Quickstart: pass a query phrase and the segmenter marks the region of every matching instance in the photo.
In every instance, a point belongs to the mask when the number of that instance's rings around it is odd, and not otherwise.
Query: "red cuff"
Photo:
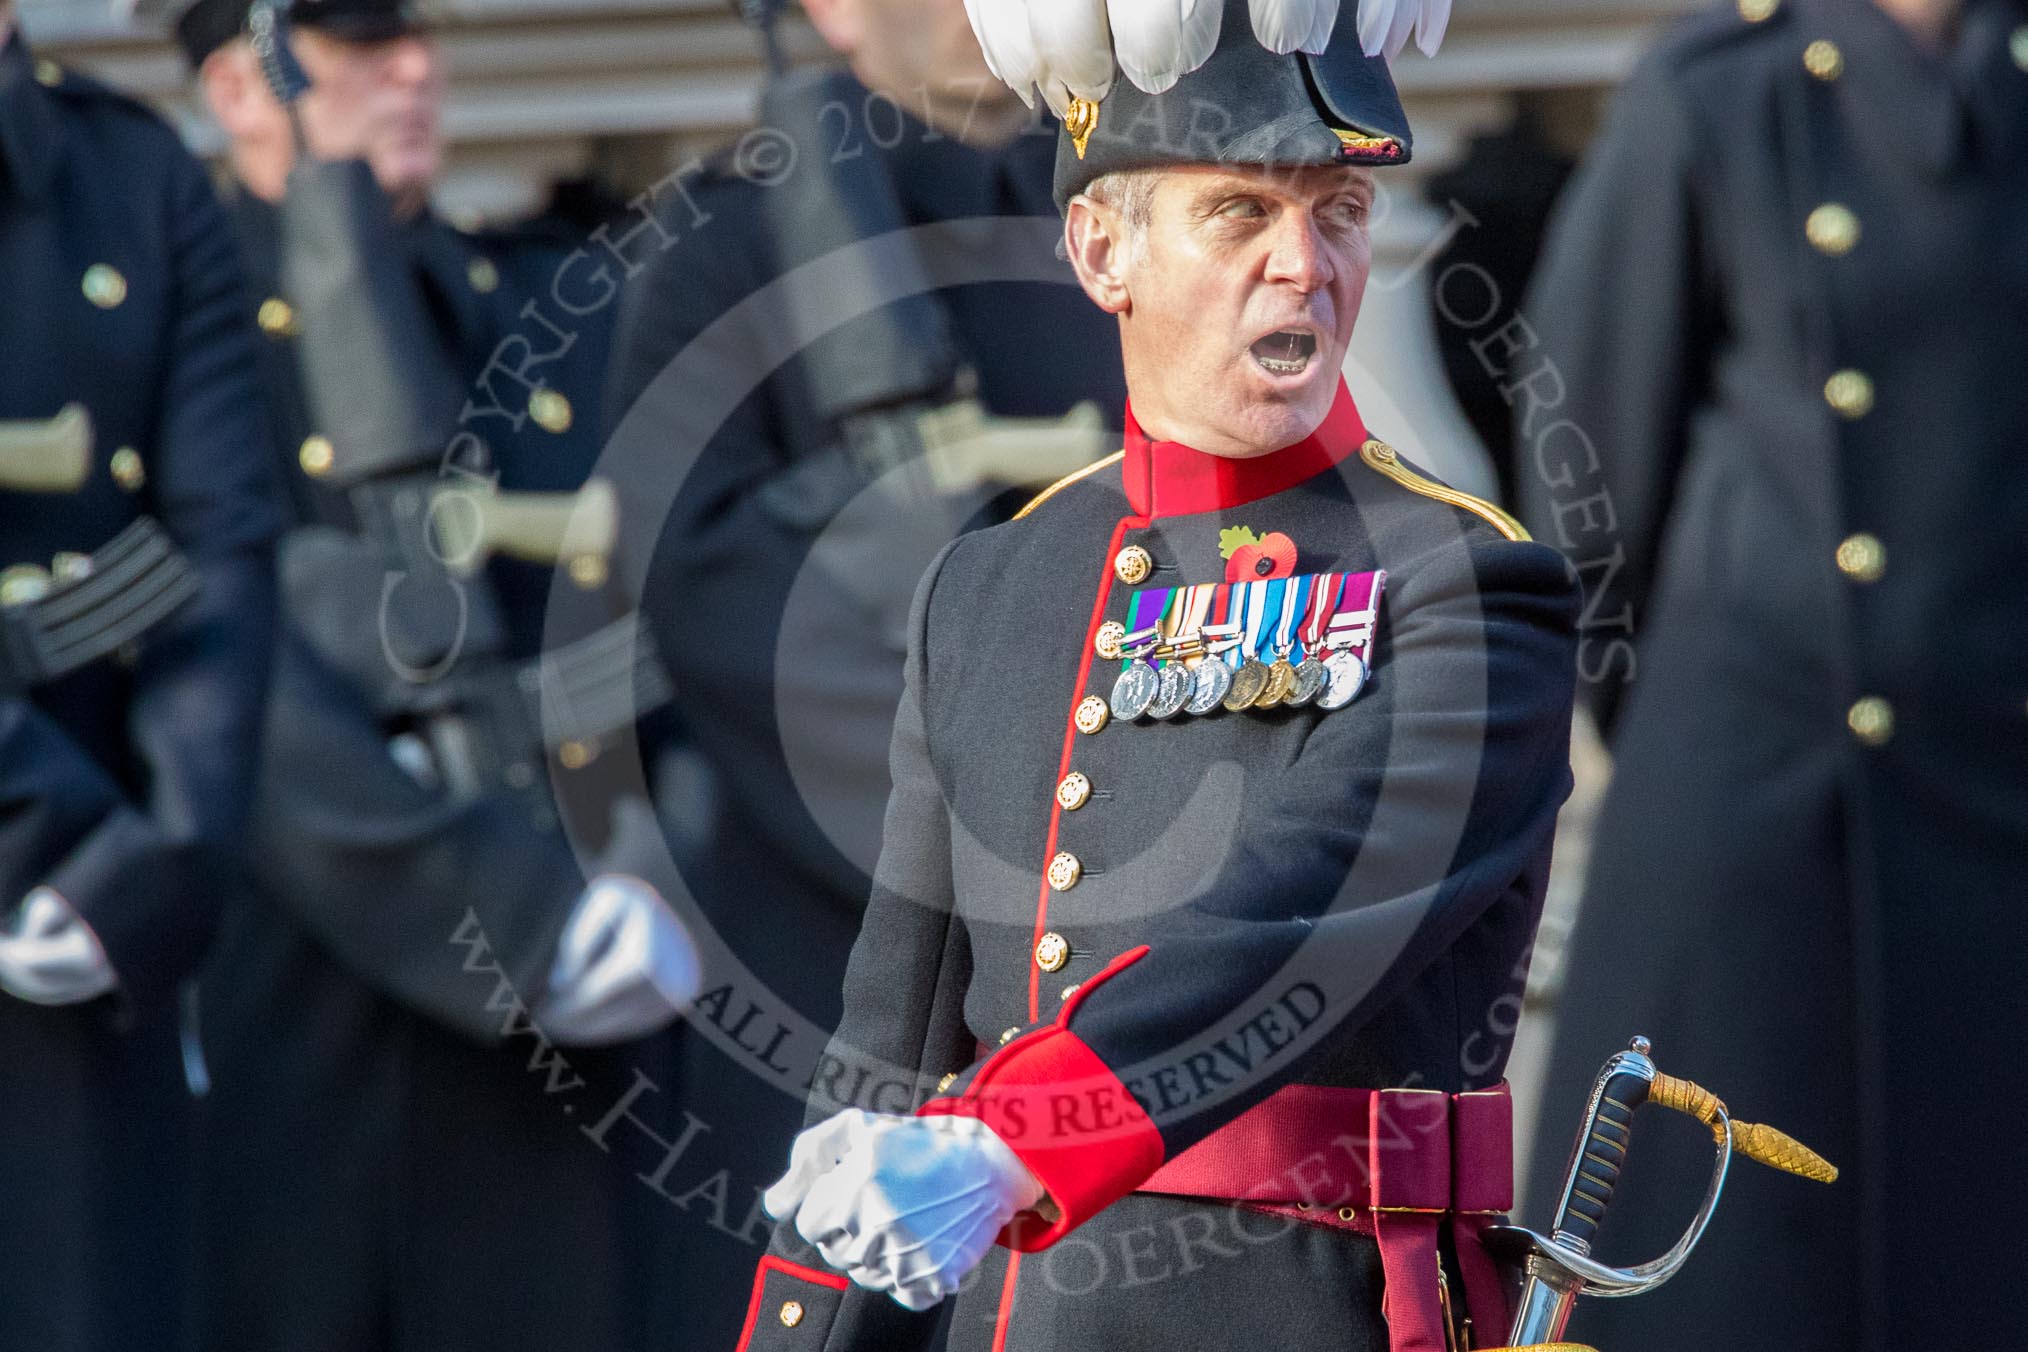
[[[1164,1162],[1165,1148],[1160,1133],[1112,1069],[1066,1025],[1089,993],[1147,953],[1145,945],[1120,956],[1065,1003],[1055,1022],[1002,1048],[977,1069],[962,1097],[931,1100],[918,1114],[969,1116],[987,1124],[1040,1182],[1059,1213],[1052,1224],[1026,1213],[1003,1231],[999,1242],[1024,1253],[1043,1249],[1138,1186]]]

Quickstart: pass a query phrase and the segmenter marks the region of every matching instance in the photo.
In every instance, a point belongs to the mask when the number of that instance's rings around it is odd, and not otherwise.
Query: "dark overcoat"
[[[669,1140],[694,1117],[704,1125],[665,1186],[673,1198],[707,1190],[681,1206],[665,1201],[653,1322],[658,1349],[727,1346],[740,1326],[749,1276],[767,1238],[757,1195],[781,1170],[802,1115],[803,1084],[772,1069],[767,1047],[782,1028],[813,1057],[836,1024],[845,962],[863,911],[888,791],[887,752],[900,693],[908,602],[922,567],[957,530],[1006,517],[1033,489],[996,501],[987,492],[888,508],[850,457],[835,420],[820,413],[795,333],[831,316],[824,293],[772,287],[786,270],[770,232],[767,175],[727,162],[680,171],[653,196],[654,225],[634,218],[615,232],[641,274],[626,286],[607,456],[651,469],[687,452],[694,456],[661,521],[643,603],[674,676],[687,751],[683,772],[662,777],[658,801],[687,890],[742,973],[706,981],[708,1032],[690,1023],[668,1037],[658,1096],[638,1109]],[[889,183],[909,228],[972,221],[969,234],[930,235],[928,275],[953,281],[933,293],[987,410],[1009,417],[1058,417],[1082,400],[1116,412],[1124,396],[1116,334],[1052,251],[1060,226],[1050,193],[1056,129],[1045,121],[997,151],[975,149],[863,91],[806,130],[810,156],[796,172],[824,167]],[[698,377],[685,355],[715,348],[727,359],[724,378]],[[737,381],[731,414],[707,426],[697,420]]]
[[[158,521],[195,571],[196,594],[138,646],[49,683],[0,695],[0,914],[39,884],[55,888],[90,924],[120,981],[115,994],[77,1007],[39,1008],[0,994],[0,1348],[60,1351],[173,1347],[188,1280],[188,1096],[177,1038],[178,988],[197,966],[234,873],[247,815],[275,615],[273,543],[281,524],[237,260],[206,174],[163,122],[137,102],[35,56],[18,33],[0,53],[0,420],[47,418],[72,401],[88,410],[97,437],[89,479],[73,493],[0,493],[0,567],[50,567],[55,554],[96,552],[143,515]]]
[[[1572,1332],[1604,1346],[1866,1348],[1972,1344],[1990,1336],[1991,1255],[2011,1243],[2003,1202],[2028,1188],[2009,1075],[1960,1090],[1961,1068],[2010,1063],[2017,1021],[1993,1016],[1989,993],[2015,985],[2024,937],[2019,866],[2028,848],[2028,484],[2018,460],[2028,429],[2028,249],[2028,4],[1971,0],[1948,47],[1929,51],[1873,3],[1784,0],[1693,20],[1642,63],[1564,210],[1527,315],[1542,347],[1514,359],[1524,398],[1521,455],[1537,535],[1570,551],[1589,587],[1581,652],[1616,759],[1569,971],[1532,1195],[1544,1199],[1596,1064],[1635,1031],[1652,1037],[1661,1069],[1705,1082],[1744,1117],[1785,1127],[1846,1170],[1833,1190],[1742,1166],[1717,1223],[1686,1274],[1652,1299],[1585,1308]],[[1643,1260],[1668,1245],[1694,1205],[1702,1149],[1692,1137],[1636,1150],[1607,1238],[1609,1256]]]
[[[365,654],[334,653],[307,638],[316,611],[355,593],[313,588],[289,593],[254,830],[255,888],[229,911],[206,981],[205,1035],[214,1084],[205,1115],[205,1344],[222,1352],[264,1349],[634,1348],[641,1306],[627,1216],[646,1192],[616,1158],[579,1130],[619,1092],[624,1053],[555,1049],[529,1023],[585,877],[546,790],[457,798],[398,764],[389,743],[407,728],[347,674],[380,658],[372,624],[356,627]],[[595,450],[599,382],[585,353],[524,316],[563,253],[542,242],[543,259],[496,242],[491,250],[427,215],[402,230],[382,266],[409,270],[438,325],[437,337],[468,385],[465,421],[445,434],[482,440],[502,488],[553,491],[581,482]],[[292,306],[280,279],[277,212],[244,196],[232,208],[262,328],[260,363],[276,409],[274,435],[301,526],[352,527],[347,499],[306,470],[301,448],[317,430],[299,380]],[[521,565],[498,591],[516,656],[541,646],[550,571]],[[537,389],[566,399],[534,418]],[[577,317],[572,330],[610,323],[610,312]]]
[[[744,1348],[898,1349],[928,1345],[944,1313],[953,1349],[1172,1348],[1241,1340],[1256,1348],[1387,1347],[1374,1241],[1324,1224],[1269,1221],[1237,1207],[1132,1191],[1157,1167],[1284,1084],[1475,1091],[1500,1080],[1548,866],[1553,819],[1566,794],[1576,588],[1561,560],[1488,507],[1413,474],[1365,429],[1345,394],[1315,437],[1258,460],[1229,462],[1128,430],[1126,451],[1043,497],[1025,517],[957,540],[938,559],[917,594],[881,865],[847,978],[844,1021],[817,1078],[813,1120],[844,1106],[983,1115],[1048,1187],[1062,1215],[1031,1253],[996,1248],[949,1311],[911,1317],[887,1296],[846,1287],[786,1225],[756,1276]],[[1296,573],[1387,571],[1370,683],[1351,704],[1130,722],[1097,713],[1121,666],[1094,655],[1102,625],[1129,618],[1130,578],[1160,588],[1224,580],[1221,535],[1240,526],[1294,541]],[[1063,1083],[1117,1106],[1111,1114],[1032,1110]],[[1183,1054],[1201,1036],[1277,1006],[1286,1011],[1226,1039],[1226,1053]],[[990,1098],[1032,1103],[1024,1124]],[[1292,1017],[1313,1035],[1291,1043]]]

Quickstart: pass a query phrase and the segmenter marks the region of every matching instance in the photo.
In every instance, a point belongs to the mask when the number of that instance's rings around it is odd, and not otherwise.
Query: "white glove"
[[[0,989],[24,1001],[51,1006],[81,1003],[113,990],[118,978],[94,931],[62,896],[48,887],[37,887],[28,894],[13,920],[0,931]]]
[[[957,1116],[914,1117],[870,1113],[851,1108],[800,1134],[793,1145],[789,1170],[763,1197],[765,1207],[779,1222],[793,1219],[797,1230],[832,1266],[866,1289],[885,1292],[911,1310],[926,1310],[951,1293],[987,1253],[1001,1229],[1018,1213],[1036,1207],[1044,1195],[1041,1185],[1001,1139],[980,1120]]]
[[[631,876],[612,874],[595,879],[582,893],[563,931],[548,979],[549,990],[533,1009],[534,1022],[549,1036],[567,1045],[602,1045],[630,1040],[656,1031],[676,1018],[698,994],[701,977],[700,960],[690,935],[653,886]]]

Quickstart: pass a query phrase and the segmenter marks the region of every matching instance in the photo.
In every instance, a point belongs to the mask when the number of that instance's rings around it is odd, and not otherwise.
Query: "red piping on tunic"
[[[1114,527],[1101,564],[1104,571],[1084,638],[1070,712],[1066,723],[1065,738],[1055,781],[1051,786],[1051,816],[1045,847],[1036,918],[1030,948],[1028,1022],[1039,1022],[1039,984],[1041,973],[1031,958],[1046,931],[1050,891],[1046,865],[1055,856],[1063,810],[1055,795],[1055,788],[1069,772],[1080,733],[1076,725],[1076,710],[1090,677],[1097,632],[1103,623],[1114,574],[1114,562],[1127,528],[1148,526],[1146,518],[1124,517]]]
[[[1009,1264],[997,1313],[991,1352],[1004,1352],[1011,1321],[1011,1313],[1015,1296],[1017,1276],[1022,1256],[1018,1251],[1009,1255]]]

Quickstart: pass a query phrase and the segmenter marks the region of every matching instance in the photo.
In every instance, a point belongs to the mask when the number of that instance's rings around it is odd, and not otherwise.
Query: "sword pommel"
[[[1733,1120],[1731,1126],[1734,1148],[1754,1161],[1823,1184],[1837,1181],[1839,1170],[1811,1149],[1777,1129],[1767,1125]],[[1726,1106],[1713,1093],[1690,1081],[1658,1073],[1649,1096],[1656,1104],[1699,1120],[1712,1130],[1715,1140],[1724,1141]]]

